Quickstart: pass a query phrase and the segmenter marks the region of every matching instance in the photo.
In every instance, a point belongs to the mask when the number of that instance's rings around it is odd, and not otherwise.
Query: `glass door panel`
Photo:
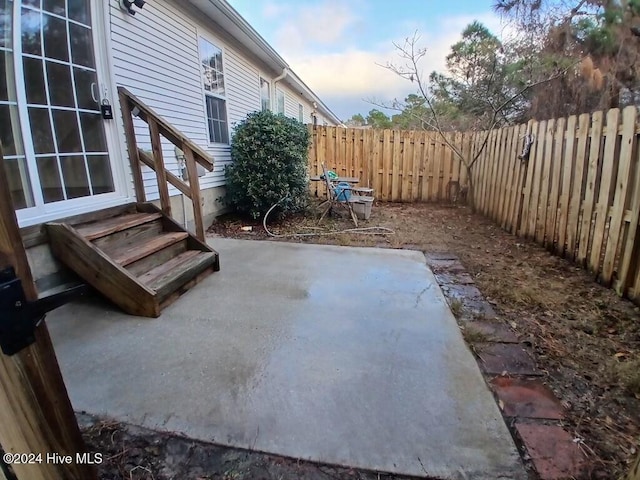
[[[8,12],[9,28],[12,9],[20,9],[14,13],[19,20],[20,57],[19,82],[23,82],[26,106],[22,105],[19,113],[23,118],[23,127],[28,125],[29,159],[33,155],[34,187],[39,189],[35,204],[46,204],[114,192],[115,188],[103,122],[97,96],[99,94],[90,10],[91,0],[0,0]],[[0,95],[9,88],[4,85],[16,77],[13,73],[0,82]],[[0,122],[7,118],[6,107],[0,100]],[[21,169],[12,164],[12,177],[17,179]],[[8,135],[2,127],[3,144],[8,140]],[[24,208],[34,205],[23,200],[20,205]],[[20,126],[19,120],[11,125]]]
[[[14,206],[17,210],[35,206],[23,144],[17,102],[14,62],[12,17],[13,17],[14,2],[10,0],[0,0],[0,141],[2,146],[4,161],[4,172],[6,173]]]

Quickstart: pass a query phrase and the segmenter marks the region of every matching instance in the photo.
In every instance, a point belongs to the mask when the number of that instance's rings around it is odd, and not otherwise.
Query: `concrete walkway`
[[[449,310],[423,255],[418,252],[219,239],[210,242],[221,254],[221,271],[209,277],[153,320],[128,316],[95,299],[68,305],[49,315],[48,323],[75,409],[161,430],[180,432],[192,438],[321,462],[396,473],[450,479],[517,479],[526,477],[512,439]]]

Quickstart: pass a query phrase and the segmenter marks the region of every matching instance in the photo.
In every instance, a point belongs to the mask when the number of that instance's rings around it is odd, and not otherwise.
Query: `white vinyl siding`
[[[120,9],[118,0],[110,0],[111,41],[114,72],[117,84],[127,88],[185,135],[202,147],[209,148],[197,41],[197,31],[195,25],[182,11],[166,0],[148,2],[143,11],[133,17]],[[163,140],[163,153],[166,166],[173,173],[179,176],[178,165],[173,145]],[[150,200],[158,198],[156,179],[154,172],[143,166],[145,189]],[[148,128],[145,123],[136,119],[135,124],[139,148],[151,150]],[[222,181],[213,175],[211,180],[201,178],[203,187],[209,182]],[[178,193],[172,189],[171,194]]]
[[[210,144],[205,107],[205,97],[200,68],[198,40],[201,35],[223,50],[226,103],[230,139],[235,124],[245,118],[247,114],[260,109],[260,93],[257,83],[258,69],[247,59],[227,42],[217,36],[210,23],[201,23],[197,16],[171,0],[156,0],[146,4],[144,10],[133,18],[121,10],[117,0],[110,0],[110,19],[112,54],[116,83],[128,89],[189,138],[214,156],[215,170],[199,180],[202,189],[224,185],[224,166],[230,162],[230,145]],[[178,163],[173,145],[163,140],[163,153],[166,166],[172,173],[179,175]],[[155,175],[150,169],[143,167],[145,188],[149,199],[157,199],[158,195]],[[147,125],[136,119],[135,125],[140,148],[151,149]],[[171,195],[178,194],[177,190],[170,187]]]
[[[311,124],[312,122],[311,112],[314,110],[312,102],[309,101],[300,94],[295,92],[295,90],[283,82],[279,82],[277,88],[285,92],[285,115],[292,118],[299,120],[299,105],[303,105],[303,124]],[[325,116],[321,114],[319,110],[316,110],[318,121],[318,125],[323,125],[325,122],[329,125],[335,125],[335,123],[331,122]]]
[[[250,54],[234,39],[230,37],[193,7],[177,0],[156,0],[146,3],[144,8],[134,18],[120,9],[118,0],[109,0],[110,9],[111,51],[116,83],[127,88],[185,135],[213,155],[216,169],[199,180],[202,189],[224,185],[224,166],[230,163],[230,145],[210,143],[205,108],[205,93],[202,83],[198,43],[201,36],[222,50],[227,115],[230,141],[233,133],[234,126],[250,113],[261,109],[260,76],[268,81],[270,90],[274,88],[268,75],[268,68]],[[276,85],[285,93],[285,115],[298,119],[298,103],[304,104],[304,123],[311,123],[312,104],[288,85],[285,79]],[[180,175],[174,146],[165,141],[163,147],[165,164],[172,173]],[[158,199],[155,173],[143,166],[145,188],[149,199]],[[141,148],[151,150],[147,124],[135,120],[137,136]],[[171,196],[180,193],[171,186]]]
[[[298,119],[298,109],[299,99],[300,95],[296,96],[292,89],[285,85],[281,85],[280,88],[282,88],[285,93],[285,115],[292,118]]]

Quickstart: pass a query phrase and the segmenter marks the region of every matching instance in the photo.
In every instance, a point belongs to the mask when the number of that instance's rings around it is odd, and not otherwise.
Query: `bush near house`
[[[285,214],[303,210],[307,207],[308,191],[307,162],[310,134],[306,126],[296,120],[268,111],[251,113],[236,127],[232,140],[231,154],[233,162],[225,171],[227,184],[225,203],[234,207],[237,211],[251,215],[254,219],[262,216],[275,204],[280,201],[278,211]]]

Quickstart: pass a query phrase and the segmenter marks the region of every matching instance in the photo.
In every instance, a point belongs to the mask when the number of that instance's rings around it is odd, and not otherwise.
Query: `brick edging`
[[[585,473],[587,461],[580,447],[581,439],[577,439],[564,428],[565,409],[544,381],[544,373],[538,368],[528,346],[521,344],[515,331],[500,318],[475,285],[473,280],[455,255],[439,253],[425,253],[427,266],[431,269],[447,300],[468,346],[473,353],[488,386],[493,393],[505,421],[518,447],[525,465],[532,475],[543,480],[555,480],[581,478]]]

